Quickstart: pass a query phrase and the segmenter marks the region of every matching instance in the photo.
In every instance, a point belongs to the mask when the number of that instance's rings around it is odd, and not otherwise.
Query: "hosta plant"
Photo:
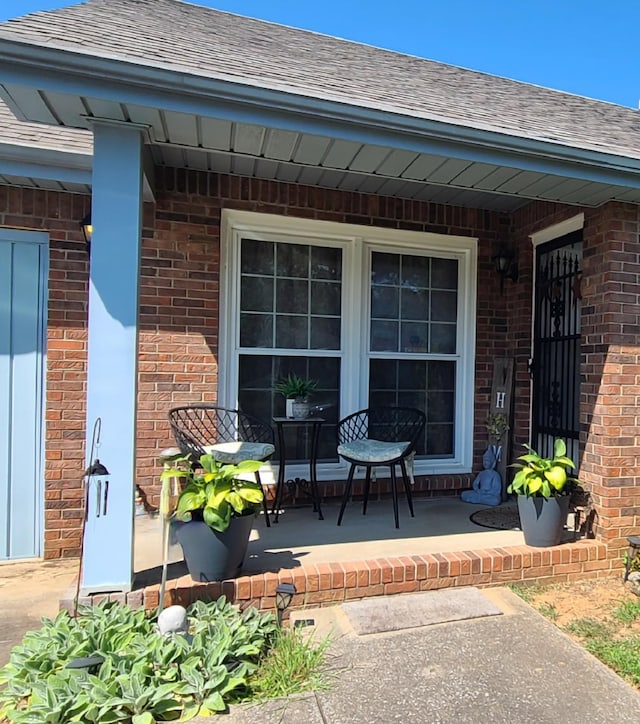
[[[242,475],[256,472],[263,463],[251,460],[243,461],[236,465],[218,463],[210,453],[200,457],[200,469],[194,469],[189,463],[189,457],[178,457],[173,460],[175,466],[164,471],[161,476],[164,484],[175,478],[182,478],[183,488],[178,498],[175,513],[177,519],[184,522],[199,518],[215,531],[222,532],[228,529],[232,517],[237,516],[253,515],[259,510],[263,497],[262,487],[257,482],[242,479]]]
[[[517,469],[515,476],[508,488],[508,492],[529,497],[536,497],[549,498],[569,493],[573,486],[577,482],[575,478],[569,476],[567,472],[576,467],[574,461],[566,455],[566,445],[563,439],[556,439],[554,443],[554,458],[546,458],[539,455],[528,445],[524,445],[528,452],[518,458],[519,462],[515,463],[511,466]]]

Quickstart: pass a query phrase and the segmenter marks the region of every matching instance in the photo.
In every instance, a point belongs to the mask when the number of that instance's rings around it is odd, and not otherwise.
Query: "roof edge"
[[[463,157],[508,165],[517,159],[519,167],[558,172],[560,167],[568,166],[585,172],[590,169],[589,178],[596,181],[640,187],[640,158],[607,151],[564,144],[414,115],[401,114],[394,110],[375,109],[338,100],[330,100],[230,79],[218,79],[146,64],[96,56],[4,38],[0,36],[0,81],[65,93],[89,95],[181,112],[210,115],[249,122],[270,122],[284,128],[302,129],[315,134],[337,133],[346,138],[356,138],[377,144],[389,143],[392,137],[394,146],[438,153],[430,144],[456,146],[467,151]]]

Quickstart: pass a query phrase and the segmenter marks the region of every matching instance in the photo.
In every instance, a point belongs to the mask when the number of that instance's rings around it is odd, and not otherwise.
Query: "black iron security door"
[[[552,456],[554,439],[560,437],[567,442],[567,453],[576,463],[579,458],[580,331],[581,319],[581,295],[582,231],[577,231],[536,248],[536,277],[534,307],[534,346],[532,364],[533,398],[532,423],[532,445],[542,456]]]

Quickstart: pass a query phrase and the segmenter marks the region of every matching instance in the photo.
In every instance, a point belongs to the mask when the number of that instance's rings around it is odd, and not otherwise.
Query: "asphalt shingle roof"
[[[375,109],[481,129],[636,158],[640,158],[640,111],[620,106],[319,34],[253,19],[174,0],[91,0],[81,5],[29,15],[0,24],[0,37],[88,54],[278,90]]]
[[[24,122],[17,119],[13,113],[1,99],[0,102],[0,143],[6,143],[14,145],[43,148],[79,153],[92,154],[93,150],[93,132],[67,128],[50,126],[36,123]]]

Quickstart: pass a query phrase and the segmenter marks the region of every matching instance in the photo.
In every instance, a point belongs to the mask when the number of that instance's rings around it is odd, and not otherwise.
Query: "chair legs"
[[[266,493],[263,485],[262,485],[260,476],[258,471],[256,471],[255,474],[256,481],[261,487],[263,494],[263,501],[262,499],[263,510],[267,527],[271,526],[268,509],[267,502]]]
[[[410,511],[411,517],[415,517],[414,512],[411,489],[410,481],[408,475],[406,467],[405,460],[401,458],[400,464],[402,472],[405,491]]]
[[[366,469],[366,475],[364,489],[363,509],[362,514],[366,515],[369,493],[370,489],[371,475],[371,467],[367,466]]]
[[[397,487],[397,480],[395,468],[395,465],[390,465],[391,479],[391,487],[393,507],[394,514],[395,528],[398,529],[399,527],[398,494]]]
[[[395,464],[389,465],[391,481],[391,489],[395,527],[399,529],[398,483]],[[342,520],[347,503],[350,497],[356,468],[356,464],[351,464],[345,487],[338,518],[337,525],[341,525]],[[415,517],[410,483],[404,458],[399,461],[401,469],[403,484],[406,495],[411,517]],[[363,515],[366,515],[370,489],[371,475],[371,467],[366,465],[366,475],[364,484],[363,499]]]
[[[355,473],[356,465],[352,464],[350,468],[347,480],[345,484],[345,488],[344,492],[341,506],[337,522],[337,526],[341,525],[343,514],[350,495],[353,481],[353,478]]]

